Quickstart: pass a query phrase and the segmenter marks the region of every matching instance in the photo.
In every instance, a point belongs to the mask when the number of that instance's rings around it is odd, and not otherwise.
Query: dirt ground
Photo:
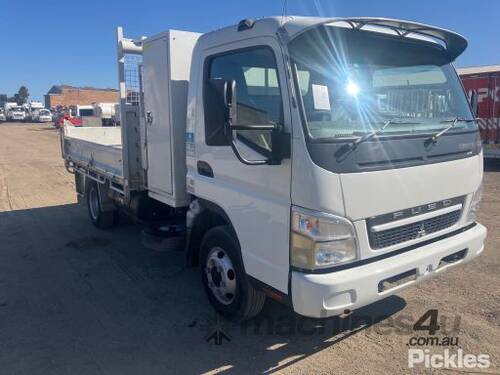
[[[500,373],[500,261],[498,254],[500,239],[500,165],[488,165],[484,180],[484,191],[480,221],[488,227],[489,235],[484,253],[473,262],[456,268],[342,319],[335,318],[318,321],[302,320],[287,308],[272,301],[267,302],[261,319],[239,326],[219,321],[209,305],[202,290],[198,270],[184,268],[182,255],[156,252],[144,248],[140,241],[140,227],[126,223],[110,231],[98,231],[88,220],[86,207],[76,203],[73,176],[66,172],[60,154],[58,132],[49,125],[0,123],[0,374],[144,374],[237,372],[242,373],[287,373],[384,374],[408,372],[408,342],[412,336],[426,336],[426,332],[415,332],[408,328],[429,309],[437,309],[441,326],[440,337],[446,334],[459,338],[458,347],[471,354],[489,353],[492,364],[487,373]],[[220,345],[205,340],[217,329],[225,335]],[[423,347],[435,353],[443,353],[443,347]],[[425,372],[420,365],[412,372]]]

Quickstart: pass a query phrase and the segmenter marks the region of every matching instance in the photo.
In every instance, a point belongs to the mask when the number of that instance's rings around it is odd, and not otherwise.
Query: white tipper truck
[[[487,229],[476,221],[481,194],[483,167],[481,143],[474,114],[477,100],[468,101],[452,63],[465,49],[468,42],[456,33],[420,23],[380,18],[273,17],[257,20],[246,19],[235,25],[204,34],[172,30],[147,38],[125,39],[121,27],[117,30],[121,128],[64,128],[61,134],[62,150],[68,170],[75,173],[77,194],[87,202],[90,219],[99,229],[114,225],[119,213],[128,213],[147,228],[146,232],[166,241],[177,240],[189,266],[199,266],[203,286],[213,307],[226,318],[242,321],[259,313],[267,296],[290,305],[295,312],[311,317],[335,316],[369,304],[478,256],[483,250]],[[132,89],[126,85],[126,57],[140,56],[138,101],[130,103]]]
[[[6,102],[4,105],[4,109],[7,122],[8,121],[25,121],[26,119],[26,112],[25,108],[21,105],[19,105],[15,102]]]
[[[31,102],[25,104],[24,106],[26,110],[27,116],[26,116],[29,121],[39,121],[38,114],[40,110],[44,109],[44,104],[39,101],[29,101]]]

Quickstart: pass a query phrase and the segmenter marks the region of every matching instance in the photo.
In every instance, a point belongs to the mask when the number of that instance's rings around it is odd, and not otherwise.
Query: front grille
[[[398,227],[376,232],[369,231],[369,238],[372,249],[378,249],[387,247],[422,237],[429,234],[445,229],[452,226],[457,223],[461,215],[461,210],[457,210],[445,214],[428,219]]]

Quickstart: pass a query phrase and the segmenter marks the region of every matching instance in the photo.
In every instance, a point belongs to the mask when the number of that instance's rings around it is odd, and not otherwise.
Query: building
[[[75,87],[68,85],[53,85],[45,96],[45,108],[54,108],[59,106],[63,107],[67,107],[79,105],[89,105],[96,102],[119,102],[119,97],[118,90],[108,88],[104,89],[89,87]]]

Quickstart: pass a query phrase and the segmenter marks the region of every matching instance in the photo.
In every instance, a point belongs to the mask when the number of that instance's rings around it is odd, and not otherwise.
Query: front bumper
[[[352,310],[365,306],[399,291],[417,282],[430,277],[452,266],[468,262],[483,252],[487,229],[478,222],[474,227],[461,233],[398,255],[393,256],[371,263],[335,272],[323,274],[309,274],[293,271],[291,277],[291,294],[294,311],[302,315],[318,318],[340,315],[346,310]],[[389,288],[380,289],[381,282],[390,279],[413,272],[413,279]],[[440,265],[443,258],[462,251],[466,250],[464,257],[452,263],[444,263]]]

